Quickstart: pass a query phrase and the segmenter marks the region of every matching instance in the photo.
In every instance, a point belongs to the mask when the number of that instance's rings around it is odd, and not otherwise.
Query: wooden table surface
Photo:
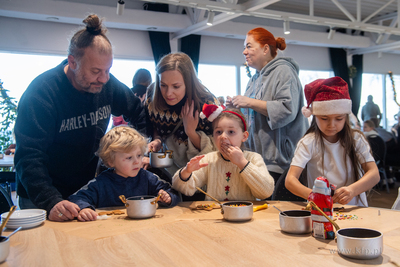
[[[362,208],[347,206],[343,214],[358,215],[358,220],[336,220],[340,227],[364,227],[381,231],[384,235],[383,239],[384,245],[383,254],[374,260],[357,260],[343,257],[337,254],[335,241],[315,239],[311,234],[301,235],[291,235],[280,231],[278,211],[270,205],[274,205],[282,210],[300,209],[306,205],[304,203],[276,202],[271,201],[268,209],[255,212],[251,221],[239,223],[224,221],[219,209],[208,211],[190,209],[197,204],[210,202],[184,202],[173,208],[159,208],[154,218],[139,220],[134,220],[122,215],[114,215],[106,220],[99,220],[92,222],[80,222],[74,221],[61,223],[46,221],[39,227],[23,230],[11,237],[11,245],[10,254],[7,259],[1,266],[319,266],[347,266],[374,265],[395,266],[400,263],[400,212],[386,209],[370,208]],[[255,206],[263,204],[265,202],[255,202]],[[6,234],[12,230],[5,230]]]

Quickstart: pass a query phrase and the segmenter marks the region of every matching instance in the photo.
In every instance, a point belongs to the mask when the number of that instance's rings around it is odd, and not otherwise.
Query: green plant
[[[1,98],[0,103],[1,117],[2,121],[0,123],[0,148],[2,153],[7,149],[9,145],[13,143],[13,130],[12,132],[17,115],[17,102],[11,97],[8,94],[9,91],[3,87],[3,83],[0,79],[0,96]],[[4,171],[8,168],[0,168]]]

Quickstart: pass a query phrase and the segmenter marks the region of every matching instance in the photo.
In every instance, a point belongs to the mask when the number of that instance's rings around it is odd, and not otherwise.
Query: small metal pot
[[[283,232],[294,234],[304,234],[311,233],[312,231],[312,227],[311,212],[306,210],[289,210],[283,212],[288,216],[286,216],[280,212],[279,217],[280,227]]]
[[[222,208],[221,213],[222,213],[225,220],[232,221],[246,221],[251,219],[253,215],[253,204],[252,202],[240,201],[231,201],[233,202],[229,202],[222,204]],[[246,205],[244,206],[238,206],[240,205]]]
[[[149,155],[150,161],[150,165],[154,168],[164,168],[171,167],[173,164],[173,151],[171,150],[167,150],[164,152],[150,152]]]
[[[361,259],[373,259],[378,257],[382,254],[383,250],[383,236],[381,232],[375,230],[363,228],[345,228],[337,231],[337,245],[338,253],[342,255],[350,258]]]
[[[128,217],[136,219],[140,219],[152,217],[155,215],[158,204],[155,202],[156,198],[157,197],[147,195],[145,196],[140,196],[130,197],[126,199],[126,203],[125,204],[127,211],[127,213]]]

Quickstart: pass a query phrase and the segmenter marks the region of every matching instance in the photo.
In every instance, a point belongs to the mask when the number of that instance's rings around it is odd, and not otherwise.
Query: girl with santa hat
[[[185,195],[193,195],[196,191],[196,187],[202,187],[207,184],[207,193],[222,201],[235,200],[247,200],[264,199],[268,197],[273,193],[274,187],[274,180],[268,171],[263,159],[260,154],[248,151],[242,151],[241,147],[248,137],[247,126],[243,115],[238,109],[229,109],[223,110],[220,106],[204,104],[200,117],[206,118],[213,123],[213,139],[218,151],[211,152],[205,155],[197,156],[191,159],[183,168],[176,172],[173,178],[173,187]]]
[[[327,79],[318,79],[306,85],[304,90],[308,105],[301,110],[305,117],[313,116],[310,128],[298,144],[287,175],[285,183],[286,188],[294,194],[307,199],[312,191],[315,179],[321,176],[326,177],[330,184],[336,185],[337,189],[333,196],[333,201],[343,205],[348,204],[362,206],[368,206],[365,191],[369,190],[379,182],[379,173],[368,143],[365,137],[360,131],[351,128],[349,118],[352,103],[348,91],[348,84],[338,76]],[[299,176],[307,165],[307,174],[308,188],[299,182]]]

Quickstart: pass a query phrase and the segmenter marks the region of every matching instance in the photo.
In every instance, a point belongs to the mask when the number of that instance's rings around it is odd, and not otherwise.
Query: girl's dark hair
[[[347,166],[347,161],[345,161],[346,166],[346,174],[348,171],[349,167],[351,167],[353,175],[356,181],[360,180],[364,172],[361,167],[361,163],[358,158],[356,148],[356,143],[354,139],[354,135],[357,131],[363,138],[365,138],[362,132],[356,129],[351,129],[349,115],[347,114],[345,119],[345,123],[343,128],[338,134],[340,144],[344,147],[344,157],[348,156],[350,160],[351,165],[352,166]],[[315,116],[314,115],[311,124],[305,135],[312,133],[314,133],[317,141],[321,148],[322,164],[322,169],[324,166],[324,145],[322,133],[318,127]],[[346,177],[345,185],[347,183],[348,177]],[[366,207],[366,203],[362,203],[365,205]]]
[[[96,42],[96,46],[100,52],[111,52],[111,43],[107,37],[106,38],[106,33],[107,29],[102,26],[102,20],[95,14],[91,14],[82,21],[86,26],[85,28],[80,30],[74,34],[70,41],[68,51],[68,55],[73,55],[76,59],[80,59],[84,54],[84,49],[88,47],[93,45],[97,36],[101,37],[107,42]]]

